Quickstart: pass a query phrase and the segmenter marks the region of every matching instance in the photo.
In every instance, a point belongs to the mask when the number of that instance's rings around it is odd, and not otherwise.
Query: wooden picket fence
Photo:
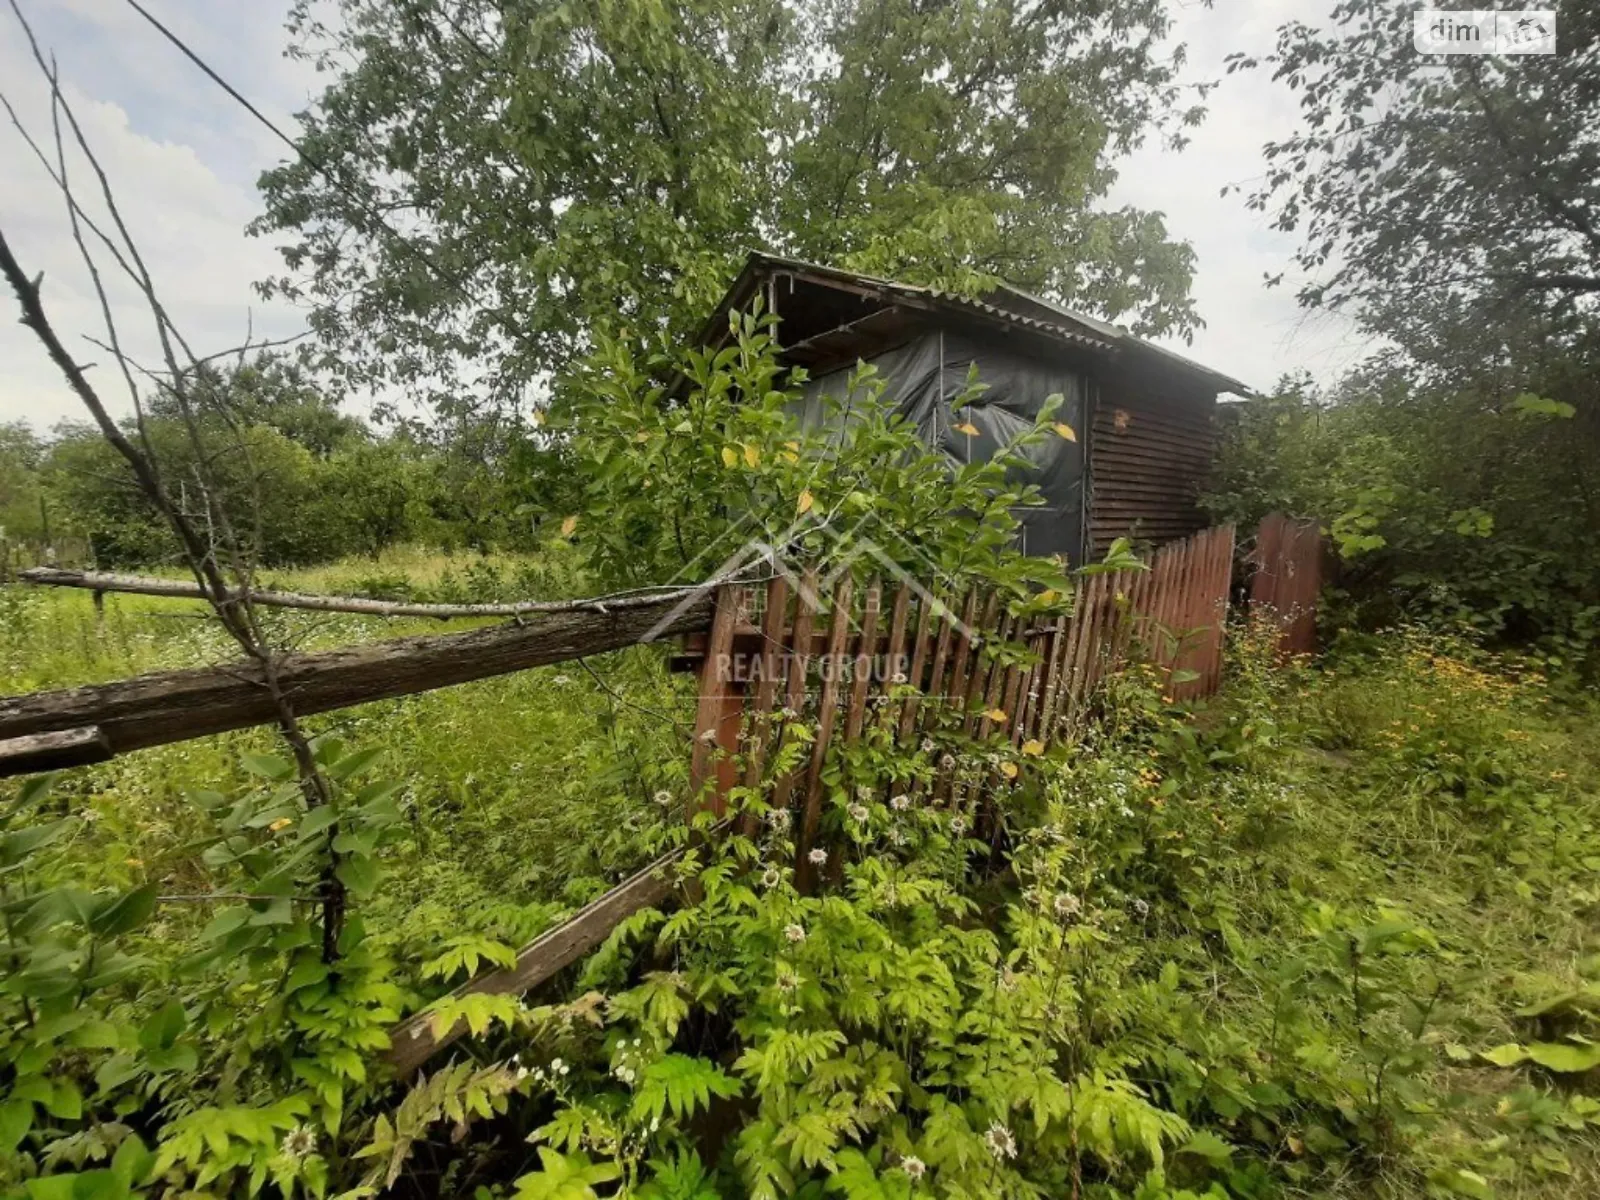
[[[689,815],[711,811],[724,832],[735,786],[768,787],[767,804],[795,812],[801,887],[816,886],[806,854],[818,841],[827,756],[871,729],[902,743],[938,728],[998,748],[1041,750],[1083,731],[1107,676],[1134,659],[1153,664],[1174,700],[1207,695],[1218,688],[1234,551],[1234,528],[1220,527],[1159,549],[1146,567],[1086,573],[1065,614],[1014,617],[997,592],[974,587],[952,596],[909,578],[889,582],[778,573],[764,582],[520,605],[514,624],[286,656],[277,664],[279,682],[302,716],[575,659],[665,637],[683,639],[676,666],[699,672],[700,683],[690,761]],[[274,721],[259,664],[242,662],[0,699],[0,775],[81,765],[144,748]],[[474,978],[456,993],[523,994],[597,947],[626,916],[679,895],[678,850],[659,858],[520,950],[513,965]],[[408,1074],[465,1032],[464,1025],[439,1031],[424,1011],[393,1028],[386,1062],[399,1074]],[[151,582],[59,572],[36,573],[29,583],[141,592]],[[767,779],[788,730],[803,721],[811,739],[799,769]],[[971,795],[960,782],[938,777],[931,784],[935,800]],[[307,607],[308,597],[260,594],[255,602]],[[372,603],[310,597],[321,609]]]
[[[939,594],[908,578],[887,587],[878,579],[862,584],[846,573],[824,584],[814,571],[800,578],[782,571],[760,589],[733,585],[720,589],[709,634],[691,637],[676,666],[701,672],[690,781],[691,804],[724,816],[732,787],[760,785],[770,748],[781,740],[785,723],[806,722],[814,734],[805,771],[774,782],[773,806],[782,807],[799,795],[799,868],[803,877],[821,809],[821,768],[834,744],[856,740],[869,718],[888,723],[902,742],[957,723],[964,734],[985,740],[1000,732],[1014,748],[1034,741],[1046,746],[1080,729],[1098,683],[1132,656],[1151,663],[1164,674],[1167,693],[1176,700],[1208,695],[1220,685],[1223,638],[1233,562],[1234,530],[1226,525],[1161,548],[1148,566],[1086,575],[1068,616],[1013,618],[996,591],[972,588],[959,595]]]

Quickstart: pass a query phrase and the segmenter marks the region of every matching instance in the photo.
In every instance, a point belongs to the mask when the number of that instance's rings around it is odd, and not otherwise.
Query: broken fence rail
[[[293,592],[271,589],[252,589],[249,594],[250,603],[270,607],[398,618],[452,619],[523,616],[579,610],[606,612],[682,598],[702,589],[698,587],[652,587],[595,598],[566,601],[522,601],[498,603],[428,603]],[[19,571],[17,581],[37,586],[63,587],[100,593],[132,594],[209,602],[210,596],[194,581],[40,566]],[[228,601],[240,602],[243,592],[229,592]]]
[[[637,645],[652,631],[663,638],[709,628],[713,595],[680,592],[604,605],[594,602],[538,614],[514,624],[456,633],[403,638],[320,652],[284,655],[276,661],[279,684],[297,715],[303,716],[426,691]],[[259,662],[245,660],[217,667],[148,674],[127,680],[0,699],[0,776],[37,771],[42,749],[53,748],[59,756],[50,766],[82,765],[140,748],[180,741],[276,721],[278,715]],[[29,738],[80,731],[77,740],[44,748]]]

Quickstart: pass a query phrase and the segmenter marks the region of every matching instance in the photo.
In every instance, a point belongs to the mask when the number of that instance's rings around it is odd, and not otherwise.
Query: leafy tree
[[[224,499],[259,522],[259,554],[264,564],[308,563],[336,556],[344,550],[343,514],[320,489],[323,466],[308,450],[268,425],[245,426],[237,439],[203,438],[197,447],[179,420],[158,417],[146,420],[146,436],[168,462],[174,490],[192,512],[201,509],[193,467],[198,454],[206,454]],[[149,502],[120,469],[116,453],[94,429],[76,425],[51,447],[48,465],[52,488],[72,522],[88,536],[96,561],[105,566],[134,566],[175,562],[176,542]]]
[[[1568,380],[1577,394],[1559,394],[1545,378],[1540,390],[1581,405],[1595,402],[1591,377],[1600,323],[1600,148],[1592,134],[1600,116],[1600,12],[1591,3],[1556,3],[1560,52],[1555,55],[1422,57],[1412,49],[1413,6],[1393,0],[1340,0],[1325,28],[1294,20],[1280,30],[1276,51],[1262,62],[1298,95],[1303,125],[1292,137],[1267,146],[1268,174],[1250,203],[1273,214],[1277,228],[1304,233],[1296,262],[1312,277],[1298,295],[1306,306],[1347,309],[1369,331],[1395,343],[1436,380],[1501,383],[1513,395],[1531,385],[1525,376],[1568,358],[1587,365]],[[1239,57],[1233,67],[1258,65]]]
[[[339,411],[337,402],[315,383],[299,362],[264,352],[248,360],[222,369],[203,367],[195,384],[197,403],[215,410],[224,396],[230,417],[243,425],[267,425],[320,458],[326,458],[342,445],[370,436],[363,420]],[[180,414],[172,397],[159,391],[152,396],[148,407],[153,416],[175,418]]]
[[[570,445],[569,514],[561,533],[580,538],[600,580],[630,585],[703,580],[763,544],[819,562],[892,559],[919,576],[959,577],[977,570],[1022,596],[1032,583],[1057,595],[1067,589],[1061,561],[1024,557],[1016,548],[1017,512],[1042,502],[1028,466],[1028,448],[1063,435],[1051,420],[1061,397],[1048,400],[1036,421],[989,457],[952,467],[946,456],[923,445],[915,428],[880,399],[884,383],[870,364],[858,368],[832,419],[807,432],[793,413],[799,382],[779,361],[772,316],[735,315],[730,345],[716,352],[664,348],[641,362],[619,343],[607,341],[575,380]],[[662,378],[682,378],[685,394],[669,400]],[[978,399],[983,386],[975,382],[954,402],[958,407]]]
[[[1346,617],[1368,626],[1422,618],[1464,626],[1497,641],[1537,645],[1556,669],[1586,674],[1600,667],[1600,465],[1574,430],[1581,420],[1571,405],[1526,393],[1499,404],[1472,390],[1419,387],[1407,371],[1371,366],[1324,393],[1302,381],[1286,381],[1278,395],[1231,407],[1208,502],[1215,517],[1248,525],[1276,509],[1321,520],[1342,562],[1338,580]]]
[[[340,0],[336,18],[321,24],[303,0],[291,17],[297,53],[338,74],[303,119],[305,156],[262,177],[267,210],[255,232],[286,236],[285,273],[264,288],[308,303],[331,370],[350,382],[413,385],[448,408],[475,399],[522,401],[527,387],[591,348],[597,331],[686,334],[719,295],[745,247],[756,244],[969,291],[1000,274],[1155,332],[1189,330],[1196,320],[1186,295],[1192,258],[1150,212],[1093,212],[1116,176],[1111,161],[1159,123],[1197,120],[1196,110],[1176,110],[1175,60],[1155,50],[1169,23],[1161,2],[963,0],[947,5],[769,0],[608,0],[582,5],[456,0],[445,5]]]
[[[1560,54],[1420,56],[1413,49],[1414,7],[1387,0],[1339,0],[1322,27],[1295,20],[1281,27],[1275,52],[1260,62],[1236,57],[1232,67],[1266,66],[1298,95],[1302,121],[1295,135],[1266,147],[1268,172],[1249,202],[1304,238],[1296,263],[1311,279],[1298,293],[1303,306],[1346,310],[1382,348],[1326,396],[1297,387],[1244,411],[1224,452],[1214,510],[1237,516],[1283,506],[1323,520],[1347,563],[1343,581],[1364,620],[1423,614],[1466,622],[1491,637],[1536,642],[1565,667],[1592,662],[1600,600],[1600,562],[1591,550],[1600,536],[1600,382],[1600,150],[1591,133],[1600,115],[1600,10],[1573,2],[1556,6]]]
[[[374,558],[388,546],[416,537],[429,518],[428,503],[435,498],[435,469],[418,445],[401,435],[384,440],[354,442],[339,451],[328,462],[322,486],[326,501],[335,508],[349,544]]]
[[[40,468],[45,452],[44,443],[26,422],[0,423],[0,530],[4,531],[3,536],[33,538],[42,537]]]
[[[432,454],[434,485],[428,498],[436,521],[442,524],[446,545],[463,544],[484,554],[497,545],[517,543],[524,530],[531,530],[535,508],[517,500],[517,490],[530,484],[537,490],[545,466],[528,452],[528,430],[514,413],[456,411],[426,432]],[[531,477],[518,483],[518,475]]]

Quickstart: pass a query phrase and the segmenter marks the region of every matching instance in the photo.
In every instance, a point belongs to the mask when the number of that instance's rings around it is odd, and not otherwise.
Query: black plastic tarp
[[[1024,552],[1044,556],[1065,555],[1077,566],[1082,548],[1085,380],[1065,366],[987,346],[963,335],[934,331],[869,360],[885,385],[879,402],[889,405],[915,425],[925,445],[938,448],[956,464],[992,457],[1001,445],[1032,426],[1048,396],[1057,393],[1065,399],[1053,418],[1081,433],[1076,442],[1053,434],[1024,452],[1030,465],[1018,480],[1039,485],[1045,504],[1017,509]],[[809,380],[796,410],[804,426],[813,429],[848,418],[849,404],[865,400],[849,393],[854,366]],[[969,372],[974,363],[983,389],[956,410],[955,406],[968,396]],[[955,431],[963,423],[978,429],[977,435]]]

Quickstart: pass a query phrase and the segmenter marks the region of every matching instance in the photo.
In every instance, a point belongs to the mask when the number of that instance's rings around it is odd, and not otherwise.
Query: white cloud
[[[112,184],[114,196],[176,324],[202,355],[239,344],[251,327],[256,337],[281,337],[303,329],[302,315],[282,304],[262,304],[250,285],[279,267],[271,245],[245,236],[244,227],[260,210],[253,179],[288,152],[130,8],[113,0],[58,0],[30,17],[43,48],[58,55],[64,90]],[[43,301],[57,331],[80,360],[100,363],[91,376],[116,414],[132,408],[109,357],[84,340],[86,334],[103,340],[106,332],[89,276],[71,239],[65,204],[17,130],[0,129],[0,154],[9,166],[0,177],[0,225],[27,272],[44,272]],[[302,74],[274,53],[282,40],[240,40],[246,30],[213,6],[196,5],[192,10],[158,14],[231,80],[254,77],[260,90],[252,96],[286,124]],[[0,420],[27,419],[40,428],[87,416],[30,331],[0,319]],[[7,33],[0,41],[0,86],[37,142],[51,155],[49,87],[29,56],[25,40],[6,15]],[[153,366],[160,360],[153,325],[134,288],[102,253],[101,266],[121,335],[136,357]],[[107,217],[85,159],[72,152],[68,169],[86,207],[98,223]]]
[[[1303,312],[1293,299],[1301,279],[1293,272],[1294,235],[1273,231],[1265,214],[1249,211],[1239,190],[1220,196],[1223,186],[1249,188],[1263,173],[1262,144],[1288,135],[1296,125],[1294,97],[1261,70],[1225,75],[1225,57],[1234,51],[1258,56],[1271,50],[1278,25],[1291,19],[1315,22],[1328,8],[1326,0],[1219,0],[1214,8],[1192,1],[1176,5],[1174,38],[1188,45],[1186,81],[1221,80],[1207,102],[1208,116],[1183,152],[1147,145],[1124,162],[1111,201],[1164,212],[1170,235],[1192,243],[1198,257],[1193,294],[1205,327],[1197,332],[1191,345],[1169,338],[1164,344],[1264,390],[1286,371],[1307,370],[1322,380],[1332,378],[1366,354],[1369,343],[1342,318]],[[1268,289],[1263,277],[1285,273],[1284,283]]]

